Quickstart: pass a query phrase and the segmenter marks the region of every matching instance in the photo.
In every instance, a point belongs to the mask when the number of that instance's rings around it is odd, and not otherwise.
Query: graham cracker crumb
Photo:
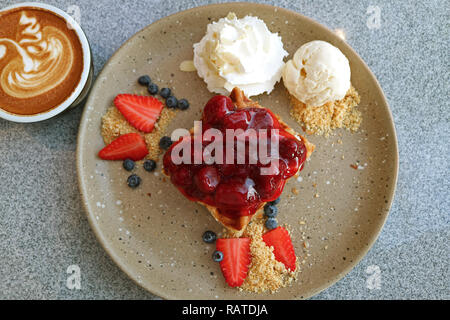
[[[273,252],[273,248],[266,245],[262,238],[262,236],[267,230],[264,225],[265,218],[257,218],[248,225],[242,236],[243,237],[247,237],[251,239],[250,249],[251,253],[251,262],[247,277],[239,290],[243,290],[255,293],[269,292],[273,293],[281,288],[291,284],[297,279],[298,269],[298,257],[296,271],[292,272],[286,269],[283,263],[276,260]]]
[[[318,107],[312,107],[306,105],[291,95],[291,115],[302,127],[306,133],[320,135],[329,136],[335,128],[344,128],[352,132],[356,132],[359,128],[362,120],[361,113],[354,108],[360,103],[360,97],[355,88],[351,86],[345,97],[341,100],[330,102]]]
[[[109,144],[115,139],[122,135],[129,133],[141,133],[140,131],[131,126],[125,118],[115,106],[111,106],[102,118],[102,124],[101,133],[105,144]],[[166,108],[163,108],[159,118],[152,132],[146,134],[142,133],[146,142],[149,153],[146,157],[148,159],[152,159],[157,160],[161,151],[159,147],[159,141],[164,135],[164,133],[171,120],[176,116],[177,111]]]

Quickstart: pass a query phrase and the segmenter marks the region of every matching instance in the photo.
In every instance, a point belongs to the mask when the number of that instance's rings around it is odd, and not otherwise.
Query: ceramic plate
[[[77,160],[80,187],[88,218],[99,241],[117,264],[135,281],[154,294],[169,299],[297,299],[309,297],[328,287],[348,273],[367,252],[376,239],[387,217],[395,190],[398,167],[397,141],[392,117],[383,93],[374,76],[359,56],[343,41],[328,29],[298,13],[266,5],[236,3],[205,6],[178,13],[155,22],[136,34],[114,54],[98,77],[86,105],[79,129]],[[101,118],[117,94],[143,90],[137,84],[138,75],[149,74],[160,87],[171,87],[178,97],[188,98],[192,106],[189,111],[179,112],[167,132],[179,127],[191,128],[194,120],[199,119],[204,105],[212,95],[195,72],[186,73],[179,70],[180,62],[193,59],[192,45],[200,40],[205,33],[207,24],[227,15],[231,10],[239,16],[253,15],[263,19],[271,31],[279,33],[291,58],[297,47],[309,41],[319,39],[327,41],[338,47],[349,59],[352,72],[352,82],[361,95],[359,109],[363,115],[363,122],[359,132],[352,134],[344,130],[329,138],[314,136],[307,137],[316,145],[316,150],[302,172],[300,179],[291,179],[286,186],[279,207],[279,222],[291,225],[296,251],[303,262],[298,282],[273,294],[251,294],[228,288],[223,278],[218,264],[210,259],[215,246],[202,243],[202,233],[207,230],[219,232],[223,229],[203,207],[184,198],[160,173],[161,160],[158,164],[159,174],[146,173],[141,166],[136,171],[143,179],[141,186],[134,191],[125,184],[129,173],[122,169],[122,162],[102,161],[96,155],[104,145],[100,132]],[[270,96],[262,95],[255,98],[261,105],[269,107],[293,128],[300,132],[301,128],[289,115],[288,95],[280,82]],[[294,187],[301,191],[297,196],[290,192]],[[358,162],[361,166],[357,171],[350,166]]]

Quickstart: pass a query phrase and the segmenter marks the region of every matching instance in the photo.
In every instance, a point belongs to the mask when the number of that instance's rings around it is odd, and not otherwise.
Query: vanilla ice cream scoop
[[[248,97],[261,94],[265,92],[269,93],[273,90],[274,86],[280,79],[284,64],[283,59],[289,54],[284,50],[281,38],[275,33],[271,33],[264,22],[257,17],[247,16],[239,20],[234,13],[230,13],[228,16],[208,25],[206,34],[199,43],[194,44],[194,64],[200,77],[206,82],[208,89],[212,92],[223,94],[228,94],[236,87],[240,88]]]
[[[320,106],[326,103],[338,100],[343,99],[350,88],[350,79],[351,73],[348,59],[344,55],[340,50],[327,42],[318,40],[306,43],[299,48],[292,59],[287,62],[283,70],[283,82],[289,93],[302,102],[310,106]]]

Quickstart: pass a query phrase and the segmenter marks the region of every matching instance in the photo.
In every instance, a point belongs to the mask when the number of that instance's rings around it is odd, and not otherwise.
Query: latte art
[[[3,58],[3,57],[6,53],[6,47],[4,45],[0,45],[0,59]]]
[[[68,27],[68,23],[64,17],[54,12],[38,7],[19,7],[8,10],[0,11],[0,110],[16,115],[33,115],[46,112],[59,106],[69,99],[72,99],[82,78],[83,71],[85,66],[83,46],[76,31]]]
[[[70,40],[65,33],[52,26],[46,26],[42,28],[35,17],[28,17],[26,13],[22,11],[19,25],[25,27],[21,34],[21,39],[17,42],[8,38],[0,38],[0,59],[4,59],[10,54],[17,56],[7,64],[2,71],[0,77],[0,84],[4,92],[12,97],[21,98],[29,98],[37,96],[49,91],[55,88],[65,80],[73,66],[74,60],[74,54]]]

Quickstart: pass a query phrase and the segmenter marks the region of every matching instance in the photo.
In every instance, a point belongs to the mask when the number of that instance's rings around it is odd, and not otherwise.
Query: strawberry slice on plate
[[[291,271],[295,271],[296,267],[296,257],[293,245],[290,236],[288,232],[285,228],[281,227],[277,227],[263,235],[263,240],[269,247],[273,245],[275,258],[278,261],[283,263],[287,269]]]
[[[242,285],[246,277],[247,277],[248,267],[250,263],[250,238],[231,238],[227,239],[218,239],[216,242],[216,250],[223,252],[223,259],[220,263],[221,269],[226,281],[230,287],[238,287]]]
[[[150,96],[144,96],[129,94],[120,94],[114,99],[114,103],[117,108],[131,125],[135,128],[145,133],[151,133],[156,122],[163,108],[162,102],[155,98]]]
[[[135,161],[143,159],[148,153],[148,151],[145,140],[140,134],[136,133],[128,133],[130,134],[125,134],[119,137],[113,141],[108,145],[101,150],[98,155],[101,159],[108,160],[121,160],[130,159]]]

